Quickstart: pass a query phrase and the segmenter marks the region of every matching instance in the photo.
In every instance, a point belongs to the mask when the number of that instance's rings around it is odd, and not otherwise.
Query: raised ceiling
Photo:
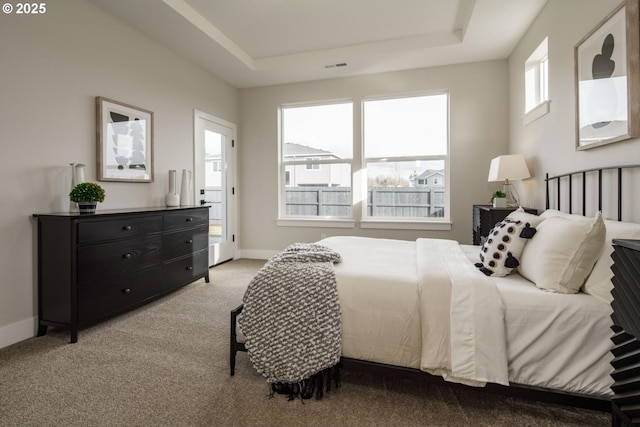
[[[88,0],[118,16],[141,31],[235,86],[241,88],[419,68],[506,58],[548,0],[133,0]]]

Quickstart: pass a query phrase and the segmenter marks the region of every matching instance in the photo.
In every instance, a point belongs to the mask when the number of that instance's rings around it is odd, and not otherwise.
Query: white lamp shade
[[[488,179],[489,182],[510,180],[516,180],[529,178],[530,174],[523,156],[520,154],[515,154],[513,155],[503,155],[492,159]]]

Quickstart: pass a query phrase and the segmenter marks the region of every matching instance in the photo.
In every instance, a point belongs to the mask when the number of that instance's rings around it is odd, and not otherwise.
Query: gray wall
[[[281,249],[296,241],[317,241],[321,235],[353,235],[414,240],[418,237],[433,237],[454,239],[467,243],[471,242],[472,203],[488,203],[492,191],[500,187],[486,182],[491,158],[507,152],[508,142],[508,65],[506,60],[494,61],[312,82],[246,89],[240,90],[239,159],[240,206],[239,217],[239,246],[246,257]],[[360,100],[365,96],[408,93],[442,89],[450,90],[451,218],[453,223],[451,231],[351,229],[335,228],[283,227],[276,226],[277,212],[278,173],[277,152],[277,113],[279,105],[287,103],[337,99],[353,99],[355,111],[359,111]],[[359,123],[354,123],[355,138],[359,138]]]
[[[0,347],[33,335],[36,309],[35,230],[30,216],[34,213],[67,210],[71,181],[70,162],[86,163],[85,178],[96,180],[95,119],[94,96],[105,96],[155,112],[155,182],[150,184],[105,182],[106,200],[97,209],[161,206],[168,186],[168,169],[193,169],[193,109],[198,109],[232,122],[238,122],[238,91],[194,64],[185,60],[136,31],[118,19],[85,1],[77,0],[57,0],[47,3],[47,13],[41,16],[0,15],[0,179],[2,183],[0,212]]]
[[[620,4],[620,0],[549,0],[509,58],[509,77],[510,107],[509,131],[510,151],[514,153],[524,153],[534,178],[521,182],[521,191],[526,205],[544,209],[544,173],[552,175],[593,167],[640,163],[640,143],[638,139],[620,142],[582,151],[575,151],[575,133],[574,46]],[[549,81],[550,113],[525,126],[521,118],[524,112],[524,62],[540,43],[548,35],[549,63]],[[627,185],[626,197],[629,202],[627,206],[625,220],[640,221],[640,202]],[[605,216],[611,217],[616,212],[604,211]],[[637,189],[639,177],[635,177],[634,182]]]

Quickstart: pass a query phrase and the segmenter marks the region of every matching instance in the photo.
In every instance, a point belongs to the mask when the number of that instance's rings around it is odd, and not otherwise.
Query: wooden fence
[[[379,187],[368,190],[367,201],[367,215],[373,217],[411,217],[415,218],[434,217],[442,217],[444,213],[444,190],[433,190],[429,188],[399,187]],[[351,187],[293,187],[286,189],[285,212],[286,216],[335,216],[350,217],[352,204]]]
[[[400,187],[377,187],[368,191],[367,200],[367,215],[371,217],[405,217],[409,218],[440,217],[444,216],[444,190],[435,190],[428,188]],[[352,204],[351,187],[292,187],[285,190],[285,215],[290,216],[325,216],[348,217],[352,216]],[[211,206],[211,220],[218,220],[222,219],[222,207],[221,192],[219,188],[206,189],[205,198]]]

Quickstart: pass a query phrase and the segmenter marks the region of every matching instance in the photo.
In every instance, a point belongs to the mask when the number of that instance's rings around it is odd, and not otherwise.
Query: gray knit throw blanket
[[[309,399],[315,390],[317,398],[321,398],[325,390],[330,388],[332,372],[336,373],[341,354],[341,321],[337,285],[333,265],[341,261],[340,255],[326,246],[315,244],[295,243],[268,260],[251,281],[243,298],[244,307],[238,318],[238,324],[246,339],[245,345],[250,359],[257,371],[263,375],[271,385],[272,392],[288,394],[291,400],[295,396]],[[336,387],[339,380],[334,376]]]

